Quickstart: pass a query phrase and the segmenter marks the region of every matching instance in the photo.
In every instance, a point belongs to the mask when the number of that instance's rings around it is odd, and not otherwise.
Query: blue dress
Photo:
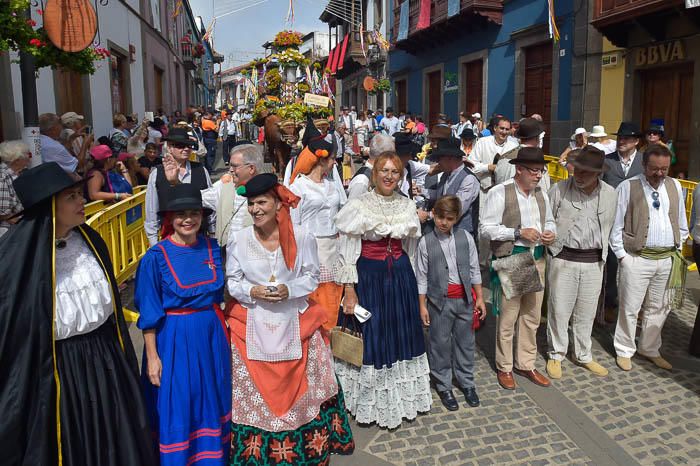
[[[230,348],[221,311],[217,307],[223,300],[224,273],[222,269],[220,250],[216,241],[200,235],[196,243],[190,246],[178,245],[168,238],[150,248],[140,262],[136,278],[135,304],[140,313],[137,325],[142,330],[155,329],[157,350],[162,363],[161,386],[157,387],[151,384],[147,375],[147,360],[144,348],[142,379],[147,409],[160,456],[160,466],[219,465],[227,464],[230,444],[231,382]]]

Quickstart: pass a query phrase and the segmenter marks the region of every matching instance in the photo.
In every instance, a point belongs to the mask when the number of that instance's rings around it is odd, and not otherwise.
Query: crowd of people
[[[354,444],[348,413],[358,422],[392,429],[432,409],[431,381],[443,406],[452,412],[461,408],[453,389],[458,388],[469,408],[481,405],[475,378],[475,333],[487,317],[487,300],[495,320],[495,378],[504,390],[514,390],[525,380],[546,388],[577,366],[600,378],[609,375],[608,363],[592,358],[593,324],[614,318],[614,360],[619,369],[630,372],[635,354],[668,371],[673,367],[660,353],[662,328],[671,309],[683,303],[687,264],[680,252],[688,237],[700,234],[700,220],[686,221],[685,198],[680,183],[669,175],[673,154],[668,145],[652,138],[659,128],[642,133],[635,123],[622,122],[612,151],[603,127],[576,131],[561,160],[571,177],[552,185],[542,149],[544,128],[537,114],[514,123],[500,114],[484,125],[479,114],[462,114],[454,125],[444,117],[428,131],[420,117],[396,117],[390,107],[376,115],[344,108],[328,129],[309,118],[284,182],[264,169],[264,155],[239,112],[218,117],[207,111],[141,121],[115,114],[112,133],[96,141],[79,114],[41,115],[42,164],[28,169],[28,148],[20,142],[0,143],[0,229],[1,282],[0,301],[0,370],[15,382],[0,389],[1,435],[9,463],[86,465],[327,464],[331,454],[353,454]],[[145,345],[140,372],[129,335],[110,258],[103,239],[85,223],[85,199],[112,202],[128,197],[136,185],[146,185],[145,228],[150,247],[137,266],[134,301]],[[545,374],[537,370],[537,330],[546,308],[547,356]],[[352,358],[330,344],[335,334],[348,331],[355,335]],[[214,183],[211,176],[219,141],[224,145],[226,172]],[[689,352],[700,356],[700,325],[696,322]],[[343,180],[347,155],[354,172]]]

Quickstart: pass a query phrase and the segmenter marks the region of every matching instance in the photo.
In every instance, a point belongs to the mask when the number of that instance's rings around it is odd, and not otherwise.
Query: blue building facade
[[[443,113],[456,122],[460,111],[481,113],[486,122],[491,114],[500,113],[515,120],[536,113],[543,115],[548,136],[544,149],[559,153],[575,128],[583,123],[585,72],[590,39],[588,32],[588,2],[557,0],[553,3],[561,40],[557,42],[549,38],[547,0],[476,1],[472,0],[432,0],[429,27],[417,29],[421,0],[403,0],[407,5],[395,4],[392,34],[393,49],[389,53],[388,74],[392,82],[392,103],[396,111],[405,111],[422,116],[426,122],[433,125],[438,114]]]

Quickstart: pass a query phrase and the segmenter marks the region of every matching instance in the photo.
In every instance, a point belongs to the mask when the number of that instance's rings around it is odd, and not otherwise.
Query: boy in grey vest
[[[416,253],[416,273],[419,295],[420,315],[424,325],[429,328],[429,348],[428,355],[431,373],[436,383],[437,392],[444,406],[451,411],[458,410],[458,404],[452,391],[452,379],[453,373],[469,405],[473,407],[480,404],[474,383],[474,359],[475,341],[473,329],[477,326],[473,319],[483,320],[487,314],[483,299],[478,255],[472,235],[460,228],[453,228],[460,217],[461,202],[458,197],[450,195],[438,199],[432,211],[436,229],[421,238]],[[475,289],[475,300],[472,296],[471,288]]]

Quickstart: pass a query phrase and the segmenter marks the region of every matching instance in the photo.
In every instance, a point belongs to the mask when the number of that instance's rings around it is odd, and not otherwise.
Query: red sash
[[[390,257],[396,260],[400,258],[403,252],[401,240],[388,238],[383,238],[383,239],[376,241],[363,240],[361,253],[362,257],[374,260],[385,260]]]

